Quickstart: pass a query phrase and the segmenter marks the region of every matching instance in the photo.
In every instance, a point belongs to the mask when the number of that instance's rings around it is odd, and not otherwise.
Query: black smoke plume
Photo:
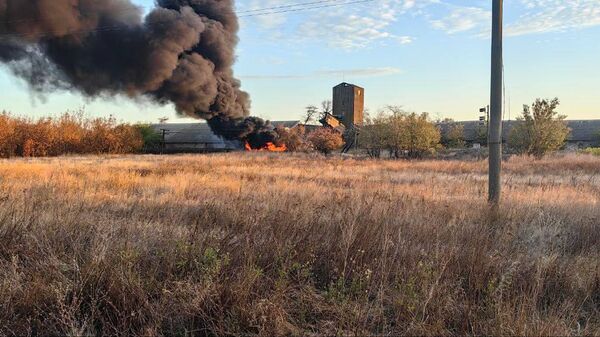
[[[0,62],[6,63],[15,74],[26,80],[32,89],[38,92],[46,92],[57,89],[76,90],[89,97],[123,94],[132,97],[146,96],[159,103],[173,103],[180,114],[207,120],[214,131],[228,139],[256,139],[256,147],[260,139],[270,139],[276,136],[268,124],[257,118],[249,118],[250,96],[240,89],[240,81],[235,78],[232,69],[239,25],[232,0],[157,0],[155,8],[144,17],[141,9],[127,0],[0,0]]]
[[[221,134],[224,138],[232,140],[235,139],[243,139],[254,149],[259,149],[263,147],[268,143],[273,143],[277,145],[279,136],[275,129],[271,126],[269,122],[257,117],[249,117],[242,119],[230,118],[224,115],[218,115],[208,120],[208,123],[213,130],[222,130]]]

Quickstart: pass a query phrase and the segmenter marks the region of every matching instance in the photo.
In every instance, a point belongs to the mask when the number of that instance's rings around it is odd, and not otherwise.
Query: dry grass
[[[160,157],[154,156],[92,157],[0,161],[0,335],[81,335],[85,334],[154,335],[412,335],[600,335],[600,157],[576,156],[535,161],[519,158],[506,163],[505,196],[501,214],[490,214],[485,203],[485,162],[429,162],[375,161],[283,155],[237,153],[225,155]]]

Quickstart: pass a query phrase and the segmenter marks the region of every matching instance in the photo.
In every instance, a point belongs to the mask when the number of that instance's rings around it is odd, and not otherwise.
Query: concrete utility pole
[[[499,204],[501,193],[501,173],[502,151],[502,100],[503,92],[502,88],[503,70],[503,0],[493,0],[492,21],[492,38],[491,61],[491,87],[490,110],[490,115],[488,137],[489,159],[489,202],[494,205]]]

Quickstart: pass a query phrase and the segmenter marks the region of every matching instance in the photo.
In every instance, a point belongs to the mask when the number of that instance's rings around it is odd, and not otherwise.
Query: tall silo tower
[[[342,120],[347,128],[353,125],[362,125],[364,118],[364,89],[358,86],[344,82],[338,85],[333,88],[333,115]]]

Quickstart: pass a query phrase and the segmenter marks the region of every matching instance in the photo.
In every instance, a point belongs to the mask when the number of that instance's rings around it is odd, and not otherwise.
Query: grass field
[[[491,213],[486,204],[486,162],[432,161],[377,161],[278,154],[232,154],[221,155],[89,157],[0,161],[0,335],[73,335],[98,334],[187,336],[246,335],[463,335],[467,334],[538,335],[600,335],[600,158],[582,155],[541,160],[513,159],[505,164],[504,199],[500,213]]]

